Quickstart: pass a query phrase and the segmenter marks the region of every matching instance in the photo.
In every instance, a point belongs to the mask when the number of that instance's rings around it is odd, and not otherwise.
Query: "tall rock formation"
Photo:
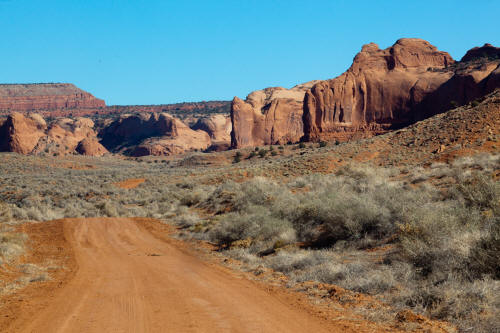
[[[38,110],[51,110],[62,109],[85,108],[99,108],[107,106],[103,100],[95,98],[93,95],[78,88],[75,85],[66,83],[42,83],[40,84],[0,84],[0,110],[16,111],[23,112]]]
[[[191,150],[203,150],[210,146],[211,141],[209,136],[205,131],[199,130],[193,130],[179,120],[166,113],[155,113],[151,114],[124,115],[117,119],[107,126],[100,132],[101,142],[110,151],[123,153],[134,156],[157,155],[155,156],[176,154]]]
[[[289,142],[297,142],[303,135],[302,108],[305,91],[312,87],[318,81],[311,81],[294,87],[290,89],[286,89],[280,87],[268,88],[250,93],[244,101],[235,96],[231,106],[231,119],[232,123],[231,142],[233,148],[274,144],[281,144]]]
[[[382,50],[374,43],[364,46],[354,59],[352,66],[343,74],[334,79],[319,82],[306,92],[303,105],[304,135],[305,141],[331,138],[348,139],[356,135],[372,135],[409,124],[466,103],[490,92],[498,85],[499,62],[497,48],[487,45],[469,51],[460,62],[456,62],[445,52],[440,51],[429,43],[420,39],[400,39],[392,47]]]

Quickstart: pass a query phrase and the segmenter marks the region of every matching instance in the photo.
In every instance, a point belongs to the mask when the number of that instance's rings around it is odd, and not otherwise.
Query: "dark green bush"
[[[237,163],[241,162],[242,157],[242,153],[238,151],[238,153],[237,151],[234,157],[233,162],[233,163]]]

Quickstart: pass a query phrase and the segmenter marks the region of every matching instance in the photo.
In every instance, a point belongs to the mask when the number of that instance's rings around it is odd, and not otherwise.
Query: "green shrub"
[[[237,151],[234,157],[233,162],[233,163],[237,163],[241,162],[242,154],[242,153],[238,151],[238,153]]]

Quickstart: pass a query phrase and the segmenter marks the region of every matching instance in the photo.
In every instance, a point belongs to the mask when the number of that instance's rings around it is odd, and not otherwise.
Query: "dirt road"
[[[72,219],[64,221],[64,232],[75,253],[78,269],[72,280],[52,296],[47,307],[31,318],[21,318],[12,325],[12,332],[338,332],[346,330],[335,327],[333,323],[312,315],[297,303],[270,292],[256,283],[231,273],[225,268],[210,264],[175,246],[173,242],[166,242],[155,237],[136,221],[128,219]]]

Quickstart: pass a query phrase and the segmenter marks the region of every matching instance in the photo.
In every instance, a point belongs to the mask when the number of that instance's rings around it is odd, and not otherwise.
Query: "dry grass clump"
[[[26,235],[19,233],[15,232],[12,228],[4,227],[0,226],[0,265],[5,263],[11,261],[19,256],[24,253],[24,246],[26,239]]]
[[[0,265],[11,261],[19,256],[24,253],[24,246],[26,239],[26,235],[22,233],[17,232],[10,226],[6,224],[11,220],[12,216],[9,208],[5,203],[0,203]]]

